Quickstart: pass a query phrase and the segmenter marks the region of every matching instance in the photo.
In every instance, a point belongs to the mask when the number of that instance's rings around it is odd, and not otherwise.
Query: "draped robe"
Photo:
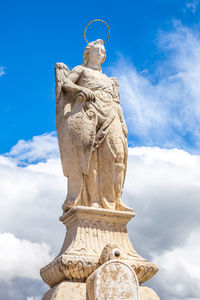
[[[81,75],[75,84],[85,87],[93,91],[95,97],[95,101],[88,101],[84,97],[80,97],[71,93],[67,96],[68,104],[65,100],[64,106],[59,107],[59,103],[57,103],[57,127],[59,144],[64,175],[68,177],[68,188],[67,197],[62,209],[66,210],[75,205],[80,205],[91,206],[115,209],[117,178],[117,173],[120,165],[120,171],[122,175],[122,184],[118,183],[118,191],[122,188],[126,172],[127,156],[127,140],[125,132],[126,127],[119,101],[119,92],[115,79],[110,78],[98,71],[82,66],[77,66],[71,71],[81,73]],[[62,107],[66,110],[63,117]],[[67,106],[70,102],[70,108],[68,112]]]

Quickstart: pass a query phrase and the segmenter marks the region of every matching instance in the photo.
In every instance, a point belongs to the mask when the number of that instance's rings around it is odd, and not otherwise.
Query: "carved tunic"
[[[71,109],[63,123],[60,122],[59,113],[63,108],[57,108],[57,123],[58,137],[64,174],[68,177],[68,191],[67,198],[64,205],[64,211],[75,205],[95,206],[112,209],[116,209],[116,201],[120,199],[125,176],[127,159],[127,150],[126,127],[119,101],[119,93],[117,83],[115,78],[110,78],[98,71],[82,66],[77,66],[71,71],[81,74],[81,75],[75,84],[89,89],[93,91],[95,96],[95,101],[89,101],[81,99],[75,95],[67,95],[62,93],[64,100],[64,107],[71,101]],[[59,135],[60,128],[63,134]],[[61,129],[61,125],[65,130]]]

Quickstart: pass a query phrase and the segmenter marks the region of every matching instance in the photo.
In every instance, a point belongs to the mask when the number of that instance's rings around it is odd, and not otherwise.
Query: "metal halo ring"
[[[105,23],[107,27],[109,32],[108,31],[108,36],[104,43],[105,44],[108,40],[110,36],[110,28],[108,24],[103,20],[99,19],[94,19],[96,20],[93,20],[89,23],[88,24],[85,29],[84,32],[84,37],[87,43],[89,43],[86,37],[86,31],[90,24],[96,21],[99,21],[104,23],[104,25]]]

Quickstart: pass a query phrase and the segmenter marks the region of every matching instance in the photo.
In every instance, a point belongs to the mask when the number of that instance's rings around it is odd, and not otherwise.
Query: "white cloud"
[[[24,149],[20,143],[21,154],[18,147],[19,143],[5,156],[0,156],[0,196],[2,200],[0,202],[0,211],[2,211],[4,217],[0,219],[0,224],[1,232],[11,232],[18,237],[27,239],[33,242],[37,242],[41,243],[45,241],[52,246],[52,250],[55,254],[62,242],[64,231],[64,226],[57,220],[62,213],[61,206],[65,199],[66,193],[67,180],[62,174],[60,159],[55,153],[58,153],[57,138],[52,134],[35,137],[29,142],[23,141]],[[17,166],[22,164],[26,160],[27,165],[24,167]],[[52,230],[57,238],[52,240]],[[27,164],[29,160],[34,160],[34,164]],[[35,160],[43,160],[35,164]],[[44,224],[49,224],[48,230]]]
[[[155,257],[155,260],[159,266],[160,270],[158,274],[155,278],[152,283],[154,287],[160,291],[164,296],[164,300],[170,299],[174,300],[183,299],[194,299],[199,300],[200,290],[200,277],[199,266],[200,262],[199,253],[200,245],[199,238],[200,230],[194,230],[188,237],[185,242],[184,246],[175,248],[171,251],[167,251],[161,255]],[[173,290],[169,288],[173,286]],[[165,284],[162,283],[165,282]]]
[[[124,199],[128,199],[129,205],[135,208],[138,218],[137,224],[135,224],[137,230],[136,237],[141,250],[145,256],[152,255],[150,256],[160,255],[164,252],[182,246],[187,239],[189,234],[195,229],[200,227],[199,221],[200,205],[199,201],[200,187],[200,156],[196,155],[192,155],[182,150],[174,149],[168,150],[166,149],[142,147],[129,149],[129,156],[127,177],[125,182]],[[146,242],[143,248],[142,243],[142,239],[145,237]]]
[[[51,133],[40,135],[42,136],[36,136],[31,139],[33,140],[24,141],[26,140],[19,140],[17,144],[11,148],[10,152],[6,154],[8,155],[6,156],[13,158],[19,163],[24,164],[33,162],[37,160],[45,160],[50,157],[58,157],[59,154],[56,134],[55,132],[51,132]]]
[[[5,68],[2,66],[0,66],[0,77],[4,75],[5,73]]]
[[[112,71],[120,79],[121,101],[125,114],[129,129],[129,134],[138,144],[142,144],[148,146],[156,145],[164,147],[178,147],[192,151],[198,151],[200,148],[200,87],[199,83],[200,73],[200,36],[188,28],[183,26],[178,21],[174,25],[175,29],[171,32],[161,32],[158,39],[161,51],[165,53],[165,58],[162,62],[157,64],[152,72],[138,72],[132,64],[122,59],[115,66]]]
[[[27,299],[25,300],[40,300],[40,297],[27,297]]]
[[[199,5],[199,0],[191,0],[186,3],[186,8],[192,12],[193,13],[195,13],[196,12]]]
[[[162,149],[158,147],[138,147],[129,149],[128,170],[123,197],[125,202],[136,210],[136,217],[129,225],[129,234],[138,253],[149,259],[158,263],[160,270],[157,276],[148,283],[156,289],[162,300],[176,299],[188,300],[189,295],[195,299],[200,283],[198,267],[199,263],[198,254],[200,245],[195,241],[200,233],[199,219],[200,211],[199,195],[200,191],[200,155],[192,155],[185,151],[178,149]],[[23,161],[25,156],[16,151],[17,159],[3,156],[0,157],[0,174],[1,196],[0,209],[4,217],[0,219],[0,225],[2,233],[0,241],[7,240],[4,246],[9,245],[9,249],[16,249],[15,253],[8,249],[8,261],[0,273],[5,274],[9,277],[11,273],[10,265],[12,260],[16,259],[12,272],[13,276],[16,274],[33,278],[39,270],[43,260],[48,260],[50,256],[55,257],[61,247],[64,238],[65,228],[58,220],[61,210],[61,206],[66,194],[66,181],[62,174],[60,159],[55,156],[56,151],[48,151],[48,145],[45,134],[30,141],[31,146],[39,156],[42,162],[28,164],[24,167],[16,166],[21,156]],[[29,251],[32,258],[29,264],[29,270],[24,269],[22,262],[26,261]],[[41,150],[43,139],[46,150],[43,156],[36,148],[35,142]],[[49,135],[49,148],[52,149],[52,144],[55,139],[54,135]],[[20,253],[25,244],[25,256],[21,258]],[[42,260],[37,265],[35,260],[39,254]],[[40,295],[29,293],[26,297],[35,297]],[[34,161],[38,161],[37,155],[34,155]],[[44,246],[44,242],[52,248],[51,252],[48,246]],[[4,256],[0,245],[0,253]],[[47,152],[49,154],[44,161]]]
[[[174,249],[171,251],[167,251],[157,258],[155,257],[159,265],[159,266],[163,267],[163,265],[170,274],[172,270],[173,270],[176,265],[176,264],[180,264],[185,270],[185,272],[195,279],[196,281],[200,282],[200,274],[199,270],[200,260],[199,252],[200,246],[199,234],[199,230],[195,230],[190,233],[188,237],[185,241],[185,245],[182,247],[178,247]],[[186,252],[187,254],[187,259],[185,256]]]
[[[198,236],[200,236],[200,225],[199,221],[200,209],[199,194],[200,196],[200,156],[196,155],[192,155],[182,150],[176,149],[167,149],[142,147],[130,148],[129,151],[128,172],[124,192],[124,200],[130,206],[134,207],[136,214],[136,218],[128,225],[129,233],[137,251],[142,255],[152,261],[154,261],[158,264],[160,271],[148,284],[156,289],[162,300],[194,299],[198,300],[200,291],[199,252],[200,246]]]
[[[17,276],[35,279],[40,279],[39,272],[40,268],[46,264],[52,259],[49,253],[50,251],[49,246],[44,243],[38,244],[40,243],[33,243],[27,240],[23,239],[19,239],[15,237],[12,233],[2,233],[0,236],[0,263],[1,267],[0,272],[0,280],[8,281],[12,279]]]
[[[42,295],[44,295],[48,289],[48,286],[42,282],[40,278],[37,280],[25,277],[16,277],[6,283],[5,280],[1,281],[0,279],[0,299],[5,300],[27,300],[27,297],[39,297],[39,299],[42,299]]]

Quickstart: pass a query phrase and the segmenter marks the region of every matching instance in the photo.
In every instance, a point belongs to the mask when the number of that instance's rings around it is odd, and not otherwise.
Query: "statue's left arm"
[[[121,121],[122,129],[123,132],[126,137],[128,132],[128,131],[125,120],[124,118],[122,109],[120,103],[120,98],[119,83],[117,78],[115,77],[111,77],[111,81],[112,79],[114,86],[113,84],[114,97],[113,99],[116,104],[117,108],[117,112],[120,120]]]
[[[127,136],[128,131],[126,123],[124,118],[122,109],[120,104],[118,102],[117,104],[117,109],[119,117],[121,122],[122,128],[122,130],[125,136]]]

